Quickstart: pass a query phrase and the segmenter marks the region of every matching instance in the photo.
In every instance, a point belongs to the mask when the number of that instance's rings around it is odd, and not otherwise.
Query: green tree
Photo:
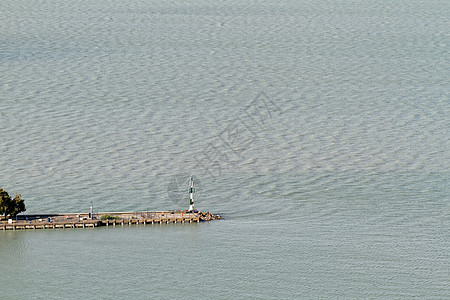
[[[7,192],[1,188],[0,189],[0,214],[5,215],[5,219],[9,214],[12,218],[13,217],[22,212],[26,211],[24,200],[22,199],[20,194],[16,194],[15,198],[11,200],[11,198]]]
[[[13,200],[13,210],[11,213],[12,216],[16,216],[18,214],[22,212],[25,212],[26,210],[24,202],[24,200],[22,199],[20,194],[16,194],[14,199]]]
[[[12,200],[8,193],[2,189],[0,187],[0,214],[4,214],[5,215],[5,219],[9,211],[9,209],[12,205]]]

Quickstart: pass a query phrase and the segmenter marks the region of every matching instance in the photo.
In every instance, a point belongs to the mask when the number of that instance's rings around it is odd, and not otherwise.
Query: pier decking
[[[22,215],[17,217],[17,220],[6,220],[0,221],[0,229],[5,230],[43,229],[85,228],[90,227],[94,228],[100,226],[113,226],[158,224],[181,223],[197,223],[201,221],[207,221],[220,219],[220,216],[202,212],[191,213],[184,211],[168,211],[148,212],[122,212],[96,213],[91,216],[85,213],[79,214],[52,214],[30,215]]]

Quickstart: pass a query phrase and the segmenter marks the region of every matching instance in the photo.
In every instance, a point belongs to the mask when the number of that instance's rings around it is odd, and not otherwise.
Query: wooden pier
[[[17,220],[0,220],[0,230],[14,230],[37,229],[53,229],[76,228],[93,228],[101,226],[111,226],[138,225],[157,224],[198,223],[202,221],[207,221],[220,219],[220,216],[202,212],[190,213],[186,211],[157,211],[151,212],[148,211],[144,212],[122,212],[96,213],[91,216],[85,213],[77,214],[52,214],[30,215],[22,215],[17,217]]]
[[[3,230],[38,229],[47,229],[70,228],[80,228],[93,227],[97,227],[102,225],[100,221],[92,220],[94,221],[72,222],[21,222],[21,221],[10,223],[3,222],[0,226]]]

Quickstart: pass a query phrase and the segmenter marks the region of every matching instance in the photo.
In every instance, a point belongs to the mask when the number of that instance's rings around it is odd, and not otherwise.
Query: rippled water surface
[[[187,209],[187,177],[192,173],[197,181],[196,208],[224,215],[224,220],[209,223],[89,229],[0,232],[0,264],[2,299],[159,298],[351,298],[450,298],[450,263],[450,150],[449,32],[450,4],[446,1],[240,1],[234,0],[188,1],[46,1],[8,0],[0,2],[0,186],[11,194],[22,193],[29,213],[54,212],[87,212],[92,201],[96,211]]]

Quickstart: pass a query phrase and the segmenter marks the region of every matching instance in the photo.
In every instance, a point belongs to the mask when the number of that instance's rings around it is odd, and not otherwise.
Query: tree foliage
[[[20,194],[16,194],[13,200],[6,191],[1,188],[0,189],[0,214],[5,215],[5,219],[9,214],[12,218],[13,217],[22,212],[26,211],[24,200],[22,199]]]

